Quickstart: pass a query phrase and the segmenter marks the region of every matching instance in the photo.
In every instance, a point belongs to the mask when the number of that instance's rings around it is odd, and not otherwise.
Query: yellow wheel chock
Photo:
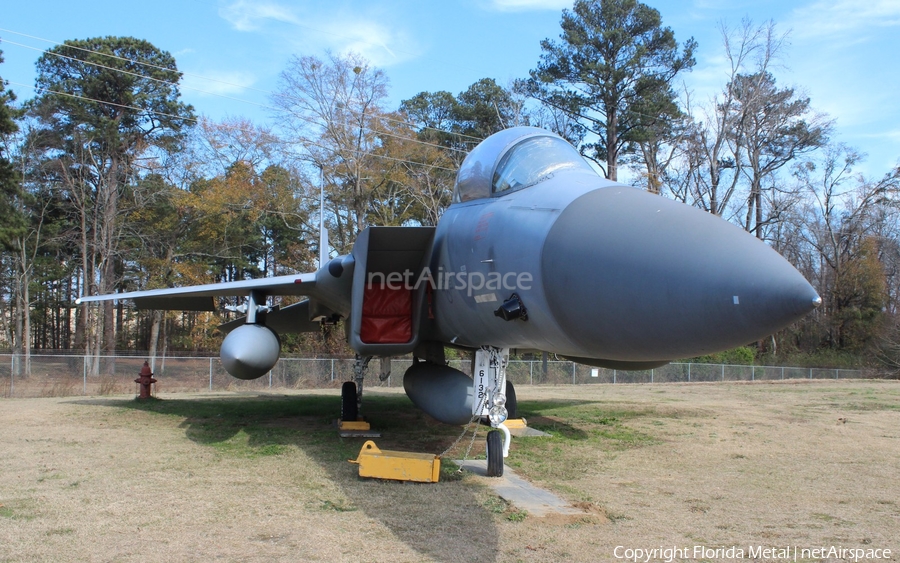
[[[338,426],[340,431],[370,431],[370,424],[367,422],[362,420],[352,421],[342,421],[342,420],[338,422]]]
[[[373,441],[369,440],[364,443],[357,459],[347,461],[359,465],[359,476],[373,478],[432,483],[438,482],[440,470],[440,458],[433,454],[428,454],[382,450],[377,447]]]
[[[527,428],[527,421],[523,418],[516,419],[508,419],[503,423],[510,429],[522,429]]]
[[[339,435],[343,438],[357,437],[370,438],[376,438],[381,436],[380,432],[372,430],[369,422],[362,419],[345,421],[341,420],[336,421]]]

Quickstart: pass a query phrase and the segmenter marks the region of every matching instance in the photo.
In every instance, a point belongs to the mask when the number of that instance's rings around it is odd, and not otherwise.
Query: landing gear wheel
[[[515,390],[511,381],[507,380],[505,392],[506,398],[506,404],[505,406],[507,410],[509,419],[514,419],[518,418],[517,413],[517,403]]]
[[[343,383],[341,390],[341,421],[356,421],[358,417],[357,390],[355,382],[348,381]]]
[[[487,433],[487,449],[486,453],[487,461],[487,477],[501,477],[504,471],[503,452],[502,433],[498,431],[494,430]]]

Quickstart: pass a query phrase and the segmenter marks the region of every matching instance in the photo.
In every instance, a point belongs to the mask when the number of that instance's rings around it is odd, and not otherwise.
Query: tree
[[[171,55],[142,40],[126,37],[104,37],[68,41],[49,50],[38,59],[36,85],[40,94],[30,105],[30,112],[40,123],[36,133],[48,167],[53,169],[60,199],[69,205],[77,231],[84,289],[91,293],[109,293],[115,289],[121,256],[123,201],[140,173],[139,163],[145,158],[176,149],[183,133],[193,120],[193,109],[179,101],[178,82],[181,76]],[[115,348],[115,327],[112,305],[107,304],[102,318],[103,348],[111,353]],[[86,347],[91,348],[83,335],[87,327],[88,308],[84,306],[79,317],[79,331]]]
[[[575,147],[580,146],[585,136],[585,128],[572,114],[555,107],[539,103],[536,108],[529,108],[527,115],[528,125],[549,130],[563,138]],[[516,87],[524,87],[523,83],[519,82]]]
[[[521,94],[514,90],[504,88],[488,77],[474,83],[456,97],[447,91],[423,92],[401,102],[400,112],[416,131],[409,130],[405,135],[413,134],[421,143],[387,144],[396,157],[405,161],[400,179],[413,204],[409,214],[417,224],[435,225],[450,202],[457,170],[470,150],[486,137],[505,128],[519,125],[527,121]]]
[[[25,218],[18,211],[19,207],[16,202],[22,197],[20,179],[16,172],[10,159],[12,136],[19,130],[14,118],[17,111],[12,105],[15,100],[13,92],[5,90],[6,83],[0,77],[0,247],[10,248],[13,239],[20,235],[25,225]],[[0,63],[3,62],[2,51],[0,51]]]
[[[722,90],[711,98],[708,103],[693,104],[690,93],[686,93],[685,111],[691,118],[683,139],[682,156],[679,169],[669,177],[670,188],[677,199],[701,208],[714,215],[725,216],[742,178],[741,170],[744,146],[739,132],[738,104],[733,86],[741,73],[767,71],[785,38],[776,36],[774,22],[769,22],[762,26],[754,26],[749,19],[744,19],[738,29],[730,29],[723,21],[719,24],[724,56],[728,64],[728,79]],[[750,64],[754,70],[747,71]]]
[[[370,66],[361,56],[353,54],[342,56],[328,54],[326,61],[313,56],[293,57],[281,74],[279,90],[271,97],[285,134],[297,149],[297,155],[311,170],[310,176],[318,176],[331,206],[332,230],[337,236],[332,241],[340,253],[347,252],[356,236],[368,225],[367,216],[370,206],[374,176],[369,172],[377,167],[379,145],[377,135],[387,98],[387,78],[381,70]]]
[[[821,116],[810,115],[810,99],[797,97],[792,88],[778,89],[773,75],[765,71],[747,75],[738,74],[730,86],[737,106],[737,119],[735,125],[744,149],[742,170],[749,182],[749,186],[744,229],[763,239],[763,227],[778,219],[777,213],[770,213],[770,217],[764,217],[763,202],[763,193],[767,188],[774,194],[778,192],[773,176],[777,170],[807,152],[821,146],[826,142],[831,125]]]
[[[451,146],[440,144],[434,136],[435,131],[426,129],[417,132],[403,118],[403,114],[392,114],[390,118],[382,121],[382,128],[379,135],[382,159],[381,180],[375,189],[371,213],[379,225],[436,225],[442,213],[449,206],[456,171],[465,153],[457,147],[462,145],[450,141]]]
[[[819,147],[827,140],[830,124],[823,116],[812,114],[809,98],[798,96],[793,88],[778,88],[772,70],[787,36],[777,34],[773,21],[756,27],[746,18],[737,29],[729,29],[724,23],[720,24],[724,55],[728,63],[728,80],[721,90],[705,104],[692,105],[689,94],[685,106],[692,119],[684,132],[679,168],[668,179],[676,198],[742,224],[745,229],[764,239],[768,227],[776,227],[790,207],[800,200],[777,175],[778,170],[802,155]],[[736,218],[743,210],[743,218]]]
[[[386,143],[394,157],[404,161],[401,179],[408,195],[416,202],[410,213],[418,224],[434,225],[450,202],[456,171],[470,150],[486,137],[503,129],[525,123],[531,115],[525,115],[523,98],[517,90],[504,88],[488,77],[474,83],[456,97],[447,91],[423,92],[401,102],[400,112],[415,130],[403,131],[404,126],[395,127],[393,138],[397,139],[413,135],[421,142]]]
[[[582,146],[583,153],[603,167],[608,178],[616,181],[619,158],[634,152],[638,140],[651,128],[672,117],[663,109],[671,107],[674,96],[669,86],[678,73],[694,67],[693,51],[697,45],[693,39],[688,40],[680,53],[671,28],[661,28],[661,18],[658,11],[635,0],[577,0],[572,10],[563,10],[561,42],[543,40],[541,60],[527,82],[529,94],[542,102],[574,116],[596,137],[595,141]]]
[[[10,284],[9,293],[12,297],[15,315],[14,327],[11,331],[7,328],[14,352],[18,354],[25,354],[24,373],[29,373],[28,352],[30,348],[28,341],[28,269],[23,281],[23,264],[19,242],[27,231],[27,217],[23,208],[24,194],[21,187],[21,177],[16,171],[10,159],[15,135],[19,129],[14,119],[16,111],[12,105],[15,99],[13,92],[4,90],[6,83],[0,77],[0,251],[7,251],[11,253],[9,262]],[[4,61],[0,51],[0,64]],[[17,374],[21,374],[22,370],[16,369]]]
[[[421,139],[439,143],[445,146],[467,152],[485,138],[503,129],[524,123],[524,104],[517,92],[500,86],[491,78],[482,78],[455,97],[447,91],[422,92],[411,98],[401,102],[400,111],[406,115],[418,129],[418,134]]]
[[[459,135],[459,116],[460,112],[459,101],[450,92],[444,91],[436,92],[421,92],[409,99],[401,101],[400,112],[406,116],[417,129],[417,134],[420,139],[445,146],[461,148],[465,146],[464,138]]]
[[[228,117],[217,123],[206,118],[200,118],[194,131],[197,139],[187,148],[194,163],[202,166],[201,170],[197,171],[198,177],[212,177],[226,172],[230,167],[239,162],[243,162],[255,170],[261,170],[280,159],[282,141],[268,127],[256,125],[246,118]]]
[[[501,130],[521,124],[522,104],[517,102],[510,91],[498,85],[494,79],[484,78],[474,83],[457,97],[454,120],[459,133],[471,138],[483,139]],[[473,140],[470,148],[477,142]]]
[[[807,161],[795,169],[795,175],[810,202],[803,214],[790,223],[798,225],[803,240],[811,251],[808,260],[798,256],[796,250],[786,249],[789,258],[805,263],[804,273],[815,282],[823,299],[819,317],[824,344],[835,349],[861,351],[878,339],[885,313],[890,312],[888,278],[882,257],[886,249],[896,248],[897,205],[900,194],[900,168],[876,182],[854,175],[852,169],[863,158],[858,152],[842,144],[826,145],[820,159]]]
[[[678,106],[674,92],[666,87],[662,87],[635,104],[634,113],[638,126],[634,128],[633,143],[637,149],[637,155],[625,158],[642,171],[640,183],[651,193],[660,194],[669,174],[669,168],[681,154],[685,138],[690,130],[690,119]]]

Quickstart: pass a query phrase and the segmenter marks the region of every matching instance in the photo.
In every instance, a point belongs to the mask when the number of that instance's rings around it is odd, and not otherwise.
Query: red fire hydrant
[[[147,399],[151,398],[151,385],[158,381],[152,377],[153,374],[147,361],[145,361],[140,373],[140,377],[134,380],[134,381],[140,385],[140,395],[136,398],[143,399]]]

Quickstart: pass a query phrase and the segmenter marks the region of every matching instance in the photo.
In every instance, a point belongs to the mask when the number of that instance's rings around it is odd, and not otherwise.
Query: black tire
[[[517,404],[516,393],[513,384],[507,379],[505,392],[506,398],[506,408],[508,412],[508,419],[514,419],[518,418],[517,413]]]
[[[348,381],[343,383],[341,390],[341,421],[356,421],[358,417],[357,390],[355,382]]]
[[[487,450],[486,454],[487,460],[487,477],[502,477],[504,470],[502,432],[494,430],[487,433]]]

